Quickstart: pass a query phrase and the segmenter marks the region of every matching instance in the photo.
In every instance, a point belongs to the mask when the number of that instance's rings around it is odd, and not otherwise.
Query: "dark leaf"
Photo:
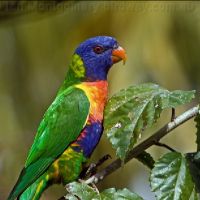
[[[148,152],[144,151],[143,152],[139,154],[139,155],[135,158],[141,162],[150,169],[152,169],[154,166],[155,161],[154,160],[152,156]]]
[[[196,125],[197,131],[196,135],[197,137],[196,141],[197,145],[197,151],[200,151],[200,114],[199,112],[195,118]]]
[[[156,193],[156,198],[159,200],[169,200],[167,199],[174,200],[197,200],[197,195],[195,191],[195,186],[191,176],[190,173],[185,157],[181,154],[176,152],[171,152],[166,154],[157,161],[151,173],[150,180],[152,191]]]
[[[194,182],[195,182],[196,189],[199,193],[200,191],[200,152],[195,152],[197,153],[187,153],[186,156],[187,161],[188,161],[190,172],[192,176]]]

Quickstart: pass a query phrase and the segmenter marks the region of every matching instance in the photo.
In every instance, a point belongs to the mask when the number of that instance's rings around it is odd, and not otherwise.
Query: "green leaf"
[[[69,193],[69,194],[66,195],[65,198],[71,200],[80,200],[78,199],[85,200],[127,200],[141,200],[143,199],[136,194],[132,192],[131,192],[127,189],[115,190],[117,189],[113,188],[107,189],[100,193],[98,190],[91,187],[84,183],[72,182],[67,185],[67,189]]]
[[[190,200],[199,200],[200,198],[199,194],[195,191],[195,188],[194,188],[192,193],[189,199]]]
[[[163,109],[168,108],[175,108],[176,106],[184,104],[190,102],[194,95],[195,91],[181,91],[179,90],[171,92],[163,88],[158,85],[151,83],[145,83],[147,84],[136,85],[120,91],[112,97],[109,100],[105,109],[104,125],[104,129],[106,133],[109,140],[116,151],[117,156],[124,160],[126,154],[134,145],[137,141],[140,135],[144,129],[152,126],[160,116]]]
[[[197,116],[195,118],[196,125],[197,131],[196,135],[197,137],[196,141],[197,145],[197,151],[200,151],[200,113],[198,112]]]
[[[188,153],[186,154],[186,158],[188,162],[190,171],[191,174],[196,187],[196,189],[199,193],[200,191],[200,152],[197,152],[193,153]]]
[[[125,188],[120,190],[116,190],[115,188],[112,188],[104,190],[101,194],[101,199],[104,200],[141,200],[143,199],[136,194],[129,191],[129,190]]]
[[[141,162],[150,169],[152,169],[154,166],[155,162],[152,156],[148,152],[144,151],[143,152],[139,154],[139,155],[135,158]]]
[[[152,191],[156,193],[156,198],[159,200],[187,200],[191,199],[195,200],[197,196],[197,195],[194,189],[195,187],[188,167],[187,162],[184,156],[183,156],[179,153],[175,152],[171,152],[166,154],[157,161],[151,173],[150,180]]]
[[[65,198],[69,199],[70,200],[74,200],[80,198],[80,199],[89,200],[93,199],[98,200],[100,199],[100,196],[95,189],[91,187],[84,183],[72,182],[67,185],[67,190],[69,193]],[[77,197],[79,198],[76,198]]]

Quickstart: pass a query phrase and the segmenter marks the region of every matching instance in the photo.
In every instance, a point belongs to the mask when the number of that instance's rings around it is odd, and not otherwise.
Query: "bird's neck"
[[[85,67],[83,62],[80,56],[76,54],[74,54],[72,58],[72,60],[68,67],[68,71],[63,84],[62,85],[59,91],[59,93],[60,93],[70,86],[80,84],[78,83],[88,82],[89,84],[93,83],[95,84],[101,82],[107,82],[107,73],[103,76],[98,77],[98,75],[96,78],[91,76],[90,78],[90,73],[87,75]]]

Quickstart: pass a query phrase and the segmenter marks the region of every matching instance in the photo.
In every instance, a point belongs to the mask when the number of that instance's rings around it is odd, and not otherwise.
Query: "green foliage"
[[[196,134],[197,138],[196,140],[197,146],[197,151],[200,151],[200,113],[198,113],[198,114],[195,118],[196,126],[197,130]]]
[[[195,182],[196,189],[199,193],[200,191],[200,152],[197,152],[193,153],[187,153],[186,156],[187,161],[188,161],[190,172],[194,182]]]
[[[144,151],[141,153],[136,157],[138,161],[139,160],[141,162],[150,169],[152,169],[154,165],[155,162],[152,156],[148,152]]]
[[[128,151],[134,146],[143,130],[147,128],[152,126],[160,116],[163,109],[168,108],[174,108],[180,105],[190,102],[194,95],[195,91],[183,91],[179,90],[171,92],[163,88],[156,84],[150,83],[145,83],[147,84],[136,85],[120,91],[116,94],[108,101],[105,111],[105,115],[104,126],[106,134],[112,145],[116,151],[117,156],[124,159]]]
[[[157,161],[151,173],[150,181],[152,190],[156,194],[156,198],[159,200],[169,199],[178,200],[198,200],[197,195],[194,189],[195,187],[191,176],[190,173],[187,162],[184,156],[180,153],[175,152],[171,152],[166,154]]]
[[[127,189],[115,190],[117,189],[113,188],[107,189],[100,193],[96,188],[93,188],[84,183],[73,182],[67,185],[67,187],[69,194],[67,194],[65,198],[71,200],[76,200],[80,199],[87,200],[117,200],[141,200],[143,199],[136,194],[131,192]]]
[[[159,118],[162,111],[167,108],[174,108],[180,105],[190,102],[193,97],[194,99],[194,91],[185,91],[177,90],[171,92],[153,83],[147,83],[139,85],[132,86],[119,92],[110,99],[105,110],[105,114],[104,127],[108,137],[113,146],[116,150],[116,154],[122,159],[124,159],[128,151],[134,146],[143,130],[152,126],[157,120]],[[198,200],[198,196],[196,189],[200,189],[200,157],[199,153],[190,154],[186,154],[186,157],[180,153],[176,152],[167,153],[155,162],[152,156],[145,151],[141,151],[136,158],[151,170],[150,182],[153,193],[155,191],[156,199],[161,200]],[[112,188],[99,192],[97,188],[89,186],[83,182],[81,183],[74,182],[67,185],[68,195],[65,197],[70,200],[76,200],[80,199],[89,200],[112,200],[116,199],[141,200],[142,198],[126,189],[118,190]],[[199,150],[199,137],[200,117],[196,116],[197,128],[197,144]]]
[[[108,137],[113,146],[116,150],[116,154],[122,159],[124,159],[128,151],[134,146],[143,130],[152,126],[157,120],[159,118],[162,111],[167,108],[174,108],[180,105],[190,102],[193,97],[194,99],[194,91],[185,91],[177,90],[171,92],[153,83],[148,83],[130,87],[119,92],[110,99],[105,110],[105,114],[104,127]],[[150,182],[152,190],[155,194],[157,200],[198,200],[198,195],[196,191],[198,191],[200,187],[200,157],[199,153],[189,153],[184,156],[180,153],[176,152],[167,153],[155,162],[152,156],[145,151],[141,149],[136,158],[150,169],[151,169]],[[131,199],[141,200],[142,198],[126,189],[118,190],[112,188],[99,192],[97,188],[91,187],[82,182],[82,183],[73,182],[73,183],[68,184],[67,189],[68,190],[67,199],[74,200],[82,199],[87,200],[93,199],[94,200]],[[198,115],[196,118],[198,132],[197,135],[197,139],[199,136],[200,118]],[[200,146],[198,138],[196,143]]]

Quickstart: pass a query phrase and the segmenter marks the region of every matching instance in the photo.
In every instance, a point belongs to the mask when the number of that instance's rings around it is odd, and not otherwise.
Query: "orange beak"
[[[113,50],[112,53],[112,59],[113,63],[116,63],[122,60],[123,60],[123,64],[125,64],[127,58],[125,50],[121,47],[119,46],[118,48]]]

